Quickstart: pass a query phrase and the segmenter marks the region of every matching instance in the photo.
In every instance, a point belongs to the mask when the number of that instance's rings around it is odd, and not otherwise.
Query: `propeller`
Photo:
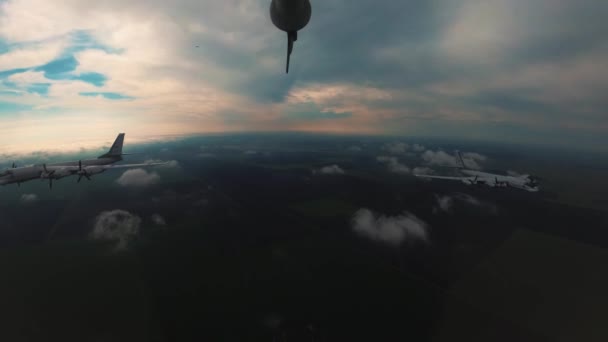
[[[44,172],[41,176],[41,178],[48,178],[49,180],[49,188],[52,189],[53,181],[53,175],[56,171],[57,170],[48,171],[46,164],[43,164],[43,168]]]
[[[78,174],[79,176],[77,180],[77,183],[81,183],[80,182],[83,176],[89,181],[92,179],[90,177],[86,170],[82,168],[82,164],[81,160],[79,160],[78,165],[79,169]]]

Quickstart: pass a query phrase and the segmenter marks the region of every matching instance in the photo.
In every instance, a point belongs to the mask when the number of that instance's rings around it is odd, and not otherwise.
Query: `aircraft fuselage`
[[[531,180],[528,176],[516,176],[502,175],[473,170],[463,169],[462,173],[473,178],[467,178],[465,182],[469,182],[472,184],[477,184],[495,187],[512,187],[532,192],[536,192],[540,189],[535,185],[532,185]]]
[[[31,166],[15,168],[3,172],[0,176],[0,185],[5,185],[9,184],[20,183],[39,178],[42,171],[42,167],[34,165],[35,166]]]

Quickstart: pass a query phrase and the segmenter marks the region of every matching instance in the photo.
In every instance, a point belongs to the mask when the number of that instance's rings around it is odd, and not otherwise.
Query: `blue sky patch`
[[[81,96],[94,97],[101,96],[107,99],[114,100],[130,100],[135,98],[133,97],[119,93],[111,92],[81,92],[79,93]]]
[[[73,31],[70,35],[71,36],[72,44],[64,53],[69,54],[73,54],[77,52],[92,49],[101,50],[107,53],[114,54],[122,53],[123,50],[110,47],[101,43],[96,39],[93,36],[90,31],[84,30]]]
[[[3,89],[1,90],[0,91],[0,95],[9,96],[22,96],[22,93],[18,91],[8,90]]]
[[[87,30],[77,30],[69,34],[72,44],[63,51],[61,56],[45,64],[30,68],[22,68],[6,70],[0,70],[0,85],[8,88],[3,90],[3,94],[13,93],[19,94],[18,90],[25,90],[31,93],[36,93],[42,95],[47,95],[51,83],[37,83],[29,85],[27,88],[21,89],[13,82],[7,82],[6,79],[12,75],[25,72],[32,70],[44,73],[44,77],[50,80],[64,80],[73,81],[77,80],[91,84],[97,87],[104,86],[108,78],[104,75],[97,72],[85,72],[78,74],[73,73],[79,65],[79,63],[75,56],[75,53],[90,49],[96,49],[104,51],[108,53],[120,53],[121,51],[104,45],[100,43]],[[92,96],[100,95],[108,99],[118,100],[119,99],[131,99],[131,97],[116,93],[99,93]],[[11,51],[16,46],[22,44],[10,44],[0,38],[0,54]]]
[[[2,80],[0,83],[1,84],[6,87],[11,88],[17,88],[17,87],[16,83],[6,80]]]
[[[0,54],[3,54],[9,51],[10,51],[10,46],[5,40],[1,39],[0,40]]]
[[[32,106],[21,104],[20,103],[6,102],[0,101],[0,115],[12,114],[12,113],[24,110],[27,110],[32,108]]]
[[[107,80],[106,76],[102,74],[94,72],[91,72],[87,73],[83,73],[79,75],[71,77],[73,78],[71,79],[77,80],[81,80],[81,81],[89,83],[99,87],[103,86]]]
[[[79,64],[74,56],[62,57],[64,58],[57,59],[35,69],[37,71],[43,71],[46,77],[50,79],[57,79],[53,76],[59,76],[59,79],[63,79],[62,74],[64,74],[75,70]]]
[[[69,56],[48,63],[35,69],[37,71],[43,71],[45,77],[51,80],[79,80],[99,87],[104,85],[107,80],[106,76],[100,73],[94,72],[88,72],[77,75],[70,73],[76,69],[79,63],[74,56]]]
[[[48,95],[48,91],[51,84],[49,83],[36,83],[29,85],[26,89],[29,93],[34,93],[45,96]]]
[[[18,73],[22,73],[27,71],[30,69],[28,68],[20,68],[16,69],[12,69],[3,71],[0,71],[0,79],[7,78],[14,74]]]

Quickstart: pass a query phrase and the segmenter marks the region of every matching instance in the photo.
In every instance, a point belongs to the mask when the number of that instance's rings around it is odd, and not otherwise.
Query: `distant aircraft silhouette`
[[[21,183],[36,179],[49,180],[49,186],[52,190],[53,181],[66,177],[74,175],[78,175],[78,183],[83,177],[90,181],[92,175],[98,174],[110,169],[142,167],[167,164],[165,163],[152,163],[132,164],[112,165],[123,160],[122,156],[127,154],[122,153],[125,133],[120,133],[117,137],[109,151],[95,159],[81,160],[68,162],[18,167],[13,163],[11,168],[4,171],[0,172],[0,185],[15,184],[20,185]]]
[[[525,190],[531,192],[539,192],[538,182],[538,178],[528,175],[513,176],[507,175],[503,175],[468,169],[466,167],[460,151],[455,151],[460,164],[458,167],[465,176],[457,177],[416,174],[417,177],[426,178],[450,180],[457,180],[469,185],[483,185],[491,187],[510,187]]]

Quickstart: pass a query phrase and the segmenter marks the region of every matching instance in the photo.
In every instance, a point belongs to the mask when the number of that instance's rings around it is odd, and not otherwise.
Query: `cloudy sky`
[[[608,25],[605,19],[608,2],[593,0],[424,0],[402,1],[348,0],[312,0],[313,14],[310,23],[298,36],[289,76],[284,74],[286,36],[269,22],[269,0],[148,0],[144,1],[34,0],[0,0],[0,152],[29,151],[51,145],[58,149],[110,141],[124,130],[132,140],[204,132],[297,130],[302,131],[460,137],[546,144],[577,144],[590,149],[608,145]]]

